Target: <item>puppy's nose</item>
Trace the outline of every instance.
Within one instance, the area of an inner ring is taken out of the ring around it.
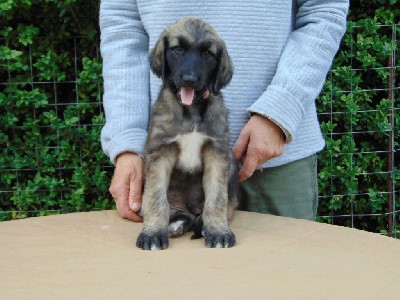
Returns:
[[[191,86],[196,84],[198,80],[198,77],[194,74],[183,74],[182,77],[183,82],[186,86],[187,85]]]

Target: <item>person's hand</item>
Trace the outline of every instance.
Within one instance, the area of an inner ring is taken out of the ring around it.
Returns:
[[[116,203],[116,206],[119,213],[123,218],[138,222],[143,220],[138,214],[141,208],[143,183],[144,177],[144,160],[134,153],[126,152],[121,154],[117,157],[116,164],[112,181],[109,190]]]
[[[233,153],[236,159],[241,161],[243,165],[238,174],[239,180],[240,182],[249,178],[260,165],[272,158],[277,157],[283,154],[284,148],[285,136],[281,128],[272,121],[260,115],[255,114],[250,119],[241,132],[233,148]]]

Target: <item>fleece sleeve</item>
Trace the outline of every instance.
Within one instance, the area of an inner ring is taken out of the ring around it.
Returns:
[[[339,47],[340,42],[346,30],[346,18],[349,4],[349,0],[338,0],[334,1],[322,0],[297,0],[298,10],[295,17],[294,29],[289,36],[282,53],[273,80],[266,90],[247,110],[251,113],[258,113],[270,119],[282,128],[286,135],[286,143],[290,143],[295,135],[309,105],[314,102],[322,88],[333,59]]]
[[[118,154],[128,151],[142,154],[147,133],[150,103],[149,88],[149,76],[150,72],[148,62],[149,40],[141,22],[135,0],[102,0],[100,7],[101,53],[103,60],[103,69],[104,87],[103,104],[106,118],[106,122],[101,133],[101,141],[103,150],[114,164]]]

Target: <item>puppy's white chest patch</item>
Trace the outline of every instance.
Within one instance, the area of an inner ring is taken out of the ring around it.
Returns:
[[[177,136],[174,140],[178,143],[180,150],[180,155],[178,161],[178,167],[183,170],[190,171],[196,171],[200,169],[202,165],[201,154],[201,149],[204,143],[209,137],[203,134],[196,131],[183,135]]]

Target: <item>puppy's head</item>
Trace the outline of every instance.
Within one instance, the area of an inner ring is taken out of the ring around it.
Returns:
[[[198,19],[188,18],[178,20],[175,24],[168,27],[161,35],[150,55],[150,65],[153,72],[173,91],[178,94],[183,104],[187,105],[191,105],[193,101],[200,98],[207,91],[211,92],[215,94],[219,94],[221,89],[229,83],[233,74],[233,67],[224,42],[210,25]]]

